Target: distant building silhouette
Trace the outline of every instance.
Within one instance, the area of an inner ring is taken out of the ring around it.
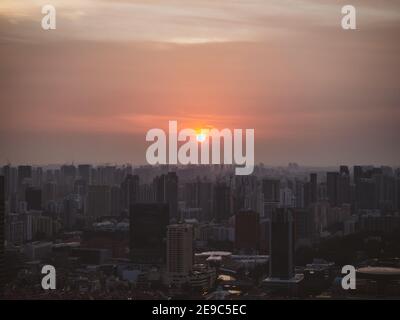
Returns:
[[[171,219],[179,220],[178,205],[178,175],[174,172],[168,172],[168,174],[164,174],[155,178],[153,184],[154,182],[155,199],[157,203],[167,203],[169,206],[169,215]]]
[[[87,164],[81,164],[83,165],[78,165],[78,173],[79,177],[85,181],[87,185],[91,184],[91,165]]]
[[[121,214],[121,205],[122,195],[121,188],[118,186],[112,186],[110,190],[110,214],[113,216],[120,216]]]
[[[96,218],[104,216],[110,216],[111,195],[109,186],[99,185],[92,185],[88,187],[88,193],[86,199],[86,215],[92,218]]]
[[[264,199],[263,212],[264,217],[269,219],[275,209],[275,208],[279,207],[280,201],[280,180],[278,179],[273,179],[267,178],[262,180],[262,191]]]
[[[339,173],[337,172],[327,172],[327,195],[329,202],[331,206],[338,206],[339,202]]]
[[[252,210],[240,210],[235,216],[235,247],[237,251],[242,251],[249,254],[255,254],[259,252],[260,242],[260,221],[259,214]]]
[[[167,271],[168,283],[171,284],[180,285],[187,282],[188,278],[193,266],[193,229],[191,224],[174,224],[167,227],[167,262],[166,266]]]
[[[212,218],[213,199],[212,192],[212,183],[206,180],[200,180],[199,177],[196,181],[187,183],[185,185],[184,191],[185,201],[188,208],[200,208],[202,213],[202,217],[207,220],[211,220]]]
[[[4,176],[0,176],[0,298],[2,295],[5,282],[5,249],[4,245],[5,239],[5,181]]]
[[[25,191],[25,200],[27,204],[27,209],[30,210],[41,210],[42,208],[42,192],[40,188],[32,187],[28,187]]]
[[[229,219],[231,215],[232,206],[231,189],[225,182],[217,182],[214,188],[214,199],[213,218],[218,222],[225,221]]]
[[[31,179],[32,177],[32,167],[28,165],[19,165],[17,169],[18,187],[20,187],[26,178],[27,179]]]
[[[122,210],[126,210],[129,211],[131,206],[137,202],[138,201],[139,193],[139,176],[137,175],[128,174],[125,178],[123,182],[121,184],[121,201]]]
[[[131,206],[130,213],[130,257],[132,262],[142,264],[165,264],[167,226],[169,223],[169,208],[168,204],[154,203],[136,203]]]
[[[295,228],[293,212],[291,209],[279,208],[274,210],[271,218],[270,229],[270,278],[291,279],[294,275],[294,268],[295,232]]]

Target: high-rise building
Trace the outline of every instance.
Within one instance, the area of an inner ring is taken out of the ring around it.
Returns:
[[[274,210],[271,218],[270,229],[270,278],[291,279],[294,275],[294,268],[295,266],[294,261],[295,239],[295,229],[294,218],[292,209],[284,208],[278,208]]]
[[[121,209],[124,210],[129,211],[131,206],[137,202],[138,202],[139,194],[139,176],[137,175],[128,174],[125,178],[123,182],[121,184]]]
[[[238,212],[235,216],[235,246],[236,250],[251,254],[255,254],[259,252],[260,246],[260,221],[259,214],[252,210],[243,210]]]
[[[158,203],[136,203],[131,206],[130,213],[130,255],[132,262],[142,264],[165,264],[167,226],[169,223],[169,208],[168,204]]]
[[[59,179],[58,181],[59,187],[57,191],[58,191],[60,196],[63,197],[73,192],[73,184],[75,180],[76,176],[76,167],[72,164],[70,165],[65,165],[61,166],[60,171]]]
[[[311,173],[310,176],[310,201],[311,203],[315,203],[318,199],[317,195],[318,193],[317,175],[316,173]]]
[[[356,188],[357,196],[357,205],[358,209],[377,209],[377,200],[375,183],[373,179],[369,178],[361,178]]]
[[[314,204],[308,209],[297,209],[294,211],[295,229],[296,233],[295,231],[296,240],[308,241],[313,235],[314,230],[313,227],[313,223],[312,214],[313,212],[311,208],[315,208],[316,204]]]
[[[111,204],[110,205],[111,215],[114,216],[120,216],[121,212],[121,201],[122,197],[121,194],[121,190],[119,186],[112,186],[111,189],[110,200]]]
[[[43,216],[37,215],[39,216],[33,216],[32,219],[32,234],[35,239],[52,237],[57,231],[55,227],[55,224],[52,218],[47,216]]]
[[[41,210],[42,208],[42,192],[40,188],[34,187],[27,187],[25,193],[25,200],[27,204],[27,210]]]
[[[395,186],[395,206],[396,210],[400,211],[400,169],[398,169],[398,172],[395,178],[396,183]]]
[[[32,184],[37,187],[41,187],[43,182],[43,171],[42,167],[37,167],[33,170],[32,175]]]
[[[139,187],[138,203],[153,203],[155,202],[154,187],[152,184],[141,184]]]
[[[340,177],[338,172],[327,172],[327,195],[330,205],[334,207],[339,205],[339,177]]]
[[[263,217],[268,219],[271,217],[272,213],[280,204],[280,181],[281,180],[277,179],[265,178],[267,179],[263,179],[262,183],[263,201],[264,202],[263,209]]]
[[[179,220],[178,205],[178,175],[174,172],[168,172],[168,174],[164,174],[155,178],[153,184],[154,182],[155,199],[157,203],[167,203],[169,206],[169,214],[171,219]]]
[[[184,193],[186,205],[189,208],[200,208],[202,213],[202,217],[207,220],[212,219],[212,209],[213,205],[212,188],[212,183],[206,180],[197,179],[196,181],[192,182],[186,183],[184,189]]]
[[[0,298],[2,295],[5,282],[5,249],[4,245],[5,237],[5,185],[4,176],[0,176]]]
[[[265,178],[267,179],[263,179],[263,188],[262,186],[264,197],[264,201],[267,202],[279,202],[280,198],[280,180],[278,179],[271,179]]]
[[[350,174],[349,170],[347,166],[340,166],[339,178],[338,185],[338,205],[341,206],[345,204],[350,204],[351,202],[351,195]]]
[[[56,183],[51,181],[44,183],[44,184],[42,188],[42,202],[44,207],[48,207],[47,206],[50,201],[52,201],[56,200],[56,193],[57,195],[56,188]]]
[[[75,179],[74,186],[74,194],[77,194],[83,198],[86,197],[87,193],[88,185],[85,179],[80,178],[76,180]]]
[[[213,216],[217,222],[225,221],[229,219],[231,215],[232,206],[231,189],[225,182],[217,182],[214,188],[214,203]]]
[[[18,166],[17,173],[17,196],[18,200],[23,201],[25,200],[25,188],[31,184],[32,172],[32,167],[27,165],[21,165],[23,166]]]
[[[11,182],[11,166],[9,165],[4,165],[3,168],[4,184],[4,191],[5,199],[9,199],[11,194],[12,190],[10,190]]]
[[[97,168],[98,173],[97,178],[97,184],[110,186],[115,184],[115,176],[116,168],[115,166],[111,166],[107,165],[105,166],[101,166]]]
[[[257,211],[258,202],[259,198],[258,189],[259,191],[257,177],[254,175],[250,175],[248,176],[235,176],[235,183],[234,194],[233,209],[234,213],[244,209],[249,209]]]
[[[18,166],[17,176],[18,178],[18,187],[20,187],[26,178],[27,179],[31,179],[32,177],[32,167],[28,165],[20,165],[22,166]]]
[[[94,218],[104,216],[109,216],[110,214],[111,195],[109,186],[97,185],[92,185],[88,187],[88,193],[86,199],[86,216]]]
[[[75,226],[77,218],[78,208],[78,202],[76,198],[76,195],[69,195],[63,200],[62,213],[62,219],[64,227],[66,230],[70,230]]]
[[[89,185],[91,182],[91,165],[87,164],[81,164],[83,165],[78,165],[78,176],[82,179]]]
[[[357,185],[357,184],[360,180],[361,179],[363,174],[363,170],[361,166],[354,166],[353,169],[353,174],[354,184]]]
[[[378,174],[374,176],[375,191],[376,201],[376,207],[384,212],[386,211],[389,212],[395,210],[396,196],[396,181],[395,177],[387,174]]]
[[[61,175],[62,183],[66,183],[73,182],[76,176],[76,168],[73,164],[71,165],[62,165],[60,171],[61,169]]]
[[[193,229],[191,224],[174,224],[167,227],[167,273],[168,283],[171,284],[180,285],[187,282],[188,278],[193,266]]]
[[[295,182],[295,188],[296,204],[296,208],[300,209],[306,207],[305,204],[305,184],[303,181],[296,179]]]

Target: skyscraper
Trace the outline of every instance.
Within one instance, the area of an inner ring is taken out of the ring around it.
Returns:
[[[0,297],[2,296],[5,280],[5,252],[4,243],[5,239],[4,235],[5,231],[5,195],[4,176],[0,176]]]
[[[165,189],[165,193],[167,202],[169,205],[169,213],[170,217],[179,220],[178,203],[178,177],[176,173],[177,172],[169,172],[166,176]]]
[[[339,205],[339,173],[337,172],[327,172],[327,194],[330,205],[334,207]]]
[[[87,164],[81,164],[83,165],[78,165],[78,176],[86,182],[86,184],[90,184],[91,182],[91,165]]]
[[[347,166],[340,166],[339,180],[338,183],[338,205],[341,206],[344,204],[350,204],[351,202],[351,191],[350,178],[350,174],[349,170]]]
[[[295,247],[294,218],[292,209],[278,208],[274,210],[271,218],[270,231],[270,278],[289,279],[293,278],[294,274],[294,251]]]
[[[232,201],[231,196],[231,188],[226,183],[222,182],[217,182],[214,188],[214,204],[213,215],[217,222],[219,222],[230,219],[231,214]]]
[[[174,172],[168,172],[168,174],[164,174],[155,178],[153,184],[154,182],[155,199],[157,203],[167,203],[169,206],[169,214],[170,218],[174,218],[175,220],[179,220],[178,207],[178,175]]]
[[[260,190],[256,175],[251,175],[247,176],[235,176],[234,202],[233,209],[234,213],[244,209],[249,209],[257,211],[258,207],[258,202],[261,195],[257,192]]]
[[[212,183],[206,180],[200,180],[199,177],[196,181],[187,183],[185,184],[184,193],[186,203],[187,207],[192,208],[201,208],[202,213],[202,217],[207,220],[212,219],[212,209],[213,205],[212,188]]]
[[[55,182],[49,182],[51,181],[44,183],[44,184],[42,188],[42,202],[44,207],[48,207],[47,206],[50,201],[54,201],[56,198],[56,194],[57,186]]]
[[[32,176],[32,167],[27,165],[20,165],[22,166],[18,166],[17,173],[17,191],[18,199],[21,200],[25,200],[25,190],[26,186],[30,184]]]
[[[130,213],[130,255],[132,262],[142,264],[154,264],[159,265],[165,263],[167,226],[169,223],[169,205],[161,203],[136,203],[131,206]]]
[[[263,215],[264,217],[269,219],[271,217],[272,213],[275,209],[275,208],[279,207],[280,201],[280,180],[278,179],[273,179],[267,178],[262,180],[262,190],[264,198],[263,201],[264,201],[263,210]]]
[[[18,187],[20,187],[25,179],[30,179],[32,176],[32,167],[28,165],[20,165],[22,166],[18,166],[17,176],[18,182]]]
[[[192,270],[193,262],[193,229],[191,224],[175,224],[167,226],[167,271],[168,283],[179,285],[187,282],[189,274]]]
[[[25,200],[27,204],[27,209],[30,210],[41,210],[42,208],[42,192],[40,188],[32,187],[27,187],[25,193]]]
[[[63,225],[66,230],[70,230],[71,229],[75,226],[77,218],[78,207],[78,203],[75,195],[70,195],[63,199],[62,212],[61,218],[62,216]]]
[[[260,223],[259,214],[252,210],[243,210],[238,212],[235,216],[235,248],[240,251],[251,254],[254,253],[258,253],[260,246]]]
[[[267,179],[263,179],[262,190],[263,188],[264,200],[266,202],[279,202],[280,194],[280,180],[278,179],[271,179],[265,178]]]
[[[120,216],[121,212],[121,198],[122,200],[121,193],[121,188],[118,186],[113,186],[111,187],[110,200],[110,211],[112,216]]]
[[[131,206],[138,201],[139,193],[139,176],[137,175],[128,174],[125,178],[123,182],[121,184],[121,209],[129,211]]]
[[[110,187],[101,185],[92,185],[88,187],[88,193],[86,199],[86,215],[89,217],[95,218],[103,216],[107,216],[110,215],[110,208],[111,200]]]
[[[10,190],[11,182],[11,167],[10,165],[6,165],[4,166],[3,166],[4,184],[4,189],[5,199],[9,199],[12,190]]]
[[[311,173],[310,176],[310,202],[313,203],[314,203],[318,200],[317,195],[318,191],[317,181],[317,174],[315,173]]]

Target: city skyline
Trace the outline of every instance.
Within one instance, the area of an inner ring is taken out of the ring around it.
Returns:
[[[386,167],[342,166],[333,170],[306,170],[293,164],[285,168],[258,167],[253,175],[233,177],[231,168],[220,168],[213,166],[196,166],[171,169],[166,166],[129,167],[78,165],[65,165],[55,168],[25,166],[3,166],[0,173],[0,222],[4,224],[4,250],[0,250],[0,273],[3,277],[5,299],[157,299],[234,300],[251,299],[264,300],[288,298],[307,299],[345,299],[398,298],[400,285],[399,233],[400,227],[400,168]],[[42,267],[57,271],[53,289],[40,284]],[[343,266],[356,272],[356,288],[347,291]]]

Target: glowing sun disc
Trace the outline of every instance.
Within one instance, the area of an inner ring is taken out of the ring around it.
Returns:
[[[208,129],[199,129],[201,130],[197,130],[196,136],[196,140],[199,142],[203,142],[206,141],[207,137],[207,135],[209,131]]]

